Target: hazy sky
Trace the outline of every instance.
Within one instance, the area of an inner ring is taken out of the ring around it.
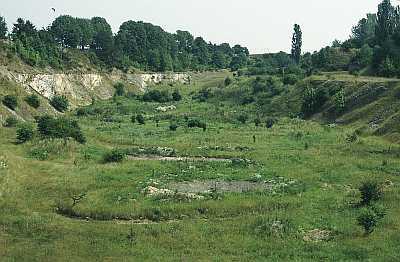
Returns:
[[[5,17],[10,26],[19,17],[31,20],[38,27],[48,26],[57,15],[66,14],[79,17],[86,17],[101,16],[106,18],[116,33],[120,24],[127,20],[144,21],[159,25],[169,32],[174,32],[179,29],[189,31],[196,36],[201,36],[207,40],[218,43],[227,42],[233,44],[237,43],[249,48],[251,53],[259,53],[281,51],[289,51],[293,24],[298,23],[302,26],[303,33],[304,51],[313,51],[330,44],[334,39],[345,40],[349,35],[352,27],[367,13],[376,11],[379,0],[248,0],[244,1],[236,0],[106,0],[1,0],[0,15]],[[56,8],[56,14],[51,11],[52,7]]]

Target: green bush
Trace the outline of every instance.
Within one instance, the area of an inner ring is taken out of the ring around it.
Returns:
[[[29,124],[23,124],[19,126],[16,132],[16,141],[21,144],[31,140],[32,139],[34,135],[34,131],[32,126]]]
[[[175,123],[170,123],[169,128],[170,131],[176,131],[178,127],[179,126]]]
[[[117,96],[124,96],[125,94],[125,88],[124,84],[119,82],[120,83],[117,83],[114,85],[115,91],[114,95]]]
[[[247,114],[242,114],[238,116],[237,115],[237,119],[240,123],[245,124],[246,124],[246,123],[248,119],[249,118]]]
[[[68,138],[72,138],[79,143],[84,144],[86,140],[77,121],[62,117],[57,119],[53,117],[48,115],[44,115],[37,119],[38,126],[37,128],[40,135],[44,138],[57,138],[64,139],[66,143]]]
[[[361,194],[361,204],[364,205],[370,205],[373,201],[377,201],[382,198],[383,194],[382,188],[380,184],[378,182],[374,181],[367,181],[362,184],[359,188],[359,190]]]
[[[7,95],[3,97],[2,102],[5,106],[12,110],[15,110],[17,108],[18,104],[18,100],[16,96],[14,95]]]
[[[57,111],[62,112],[64,112],[68,110],[69,106],[69,102],[67,98],[64,96],[59,96],[55,95],[50,101],[50,103]]]
[[[209,88],[202,88],[199,92],[192,97],[192,100],[196,100],[200,102],[206,102],[211,96],[211,89]]]
[[[36,109],[40,107],[40,101],[39,97],[35,94],[34,94],[27,96],[25,99],[25,100],[27,103],[27,104]]]
[[[18,121],[16,117],[12,116],[9,117],[8,116],[3,124],[4,127],[15,127],[18,123]]]
[[[380,220],[382,220],[386,214],[386,210],[383,207],[374,205],[369,207],[361,209],[361,212],[357,218],[358,225],[362,226],[364,230],[367,235],[372,233]]]
[[[199,121],[201,120],[195,119],[189,119],[187,123],[188,128],[202,128],[205,132],[206,128],[206,123]]]
[[[168,90],[164,90],[162,91],[154,89],[155,90],[150,90],[145,93],[142,98],[144,102],[154,102],[163,103],[172,101],[172,98],[169,93]]]
[[[286,85],[293,85],[297,83],[298,82],[298,78],[297,75],[293,74],[286,74],[284,78],[283,79],[283,83]]]
[[[145,119],[143,115],[142,114],[138,114],[137,116],[136,114],[136,120],[140,125],[144,125],[145,123]]]
[[[301,110],[305,117],[308,117],[320,110],[321,108],[325,103],[328,99],[326,92],[323,88],[318,88],[318,89],[310,87],[306,87],[303,93],[303,99],[302,108]]]
[[[270,129],[271,128],[273,127],[276,122],[276,120],[272,118],[268,118],[266,121],[266,128]]]
[[[45,161],[45,160],[49,159],[49,153],[47,149],[43,148],[34,148],[29,152],[29,156],[33,158],[41,161]]]
[[[122,162],[124,159],[126,155],[127,154],[123,151],[119,149],[113,149],[113,150],[106,153],[103,157],[103,162],[105,163],[109,163]]]
[[[178,89],[175,89],[173,93],[172,92],[172,97],[174,101],[180,101],[182,100],[182,96],[179,91]]]
[[[226,79],[225,77],[224,84],[226,86],[227,86],[231,85],[232,81],[233,80],[229,77],[227,77]]]

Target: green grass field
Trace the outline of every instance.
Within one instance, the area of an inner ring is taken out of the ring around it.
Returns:
[[[74,116],[79,122],[88,141],[84,146],[69,140],[66,146],[62,141],[42,141],[37,138],[23,145],[15,145],[15,128],[0,128],[0,261],[312,261],[400,261],[400,227],[400,146],[378,137],[361,135],[349,142],[355,127],[333,126],[298,119],[282,118],[270,129],[266,128],[264,119],[258,128],[253,123],[255,115],[245,107],[228,103],[198,102],[191,99],[192,93],[204,87],[215,87],[229,74],[222,72],[195,76],[193,85],[176,86],[183,95],[183,101],[166,104],[176,106],[176,110],[160,112],[155,109],[161,104],[144,102],[122,97],[108,101],[98,101],[89,108],[103,110],[103,115]],[[272,186],[267,190],[228,192],[216,189],[202,195],[202,199],[192,199],[177,193],[162,196],[148,196],[143,191],[149,186],[167,190],[170,184],[209,181],[268,183]],[[384,197],[377,203],[385,207],[387,214],[377,225],[373,233],[366,236],[356,219],[361,210],[357,205],[360,198],[359,185],[368,180],[376,180],[384,185]],[[102,163],[103,155],[113,149],[132,151],[138,148],[150,149],[159,147],[175,148],[177,156],[234,159],[229,162],[133,160],[126,158],[122,163]],[[186,127],[185,118],[199,118],[208,124],[206,130]],[[306,237],[316,230],[330,235],[320,241],[308,241]],[[235,116],[247,110],[251,116],[245,125],[237,121]],[[131,122],[131,115],[142,113],[146,119],[146,125]],[[169,131],[170,121],[178,123],[177,131]]]

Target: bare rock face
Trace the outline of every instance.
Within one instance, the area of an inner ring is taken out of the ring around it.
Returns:
[[[11,74],[11,80],[13,80],[24,87],[26,91],[30,93],[35,92],[50,100],[54,95],[64,95],[71,99],[72,104],[79,105],[86,105],[90,104],[92,96],[101,99],[106,99],[111,97],[113,93],[112,94],[111,86],[103,84],[103,77],[101,74],[91,74]]]
[[[173,83],[190,84],[190,75],[185,73],[144,73],[128,74],[115,72],[107,74],[93,73],[22,73],[12,72],[2,67],[0,74],[22,86],[28,93],[37,93],[47,99],[51,99],[55,95],[66,95],[70,101],[72,107],[88,105],[91,103],[93,98],[102,100],[111,98],[115,91],[113,85],[118,82],[122,82],[139,89],[145,91],[149,85],[164,83]]]
[[[139,87],[142,91],[146,90],[149,85],[159,84],[164,83],[173,83],[190,84],[191,78],[189,74],[183,73],[144,73],[140,74],[127,74],[126,76],[127,82],[136,86]]]

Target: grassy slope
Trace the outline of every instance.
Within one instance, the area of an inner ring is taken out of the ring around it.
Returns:
[[[0,256],[2,261],[136,261],[155,260],[170,261],[183,260],[218,261],[247,260],[272,261],[349,260],[396,261],[400,259],[398,251],[400,222],[399,193],[400,172],[399,147],[377,137],[366,137],[355,143],[348,144],[345,137],[354,130],[343,127],[329,128],[314,122],[283,119],[272,130],[234,123],[231,117],[244,108],[226,104],[194,103],[188,95],[204,86],[215,86],[223,80],[227,73],[197,76],[193,87],[179,86],[185,100],[176,104],[177,111],[158,113],[154,109],[159,105],[121,98],[117,101],[98,102],[95,106],[109,109],[114,122],[104,123],[99,117],[89,116],[79,120],[88,139],[88,144],[83,146],[70,142],[65,149],[57,142],[32,142],[22,146],[14,144],[15,129],[0,128],[0,158],[8,167],[0,169]],[[145,185],[154,180],[161,184],[173,181],[204,179],[241,180],[251,179],[257,174],[266,179],[274,179],[278,176],[288,180],[296,180],[297,184],[275,194],[263,193],[226,194],[220,199],[190,202],[162,201],[146,198],[140,192]],[[114,147],[138,146],[169,146],[186,155],[235,156],[256,160],[257,165],[243,167],[220,163],[209,164],[193,163],[169,163],[134,161],[126,161],[121,164],[100,164],[102,153]],[[355,189],[362,181],[370,178],[393,181],[394,185],[386,188],[384,200],[380,201],[388,210],[388,214],[372,235],[365,237],[354,219],[360,211],[349,204],[359,199]],[[159,128],[150,120],[143,126],[131,123],[130,116],[141,111],[149,118],[156,116],[167,119],[168,115],[181,116],[186,115],[200,117],[208,122],[207,132],[180,127],[177,132],[168,131],[169,120],[161,120]],[[140,225],[115,221],[75,220],[55,214],[56,203],[70,201],[69,196],[84,193],[88,194],[73,210],[81,216],[107,220],[113,218],[153,218],[161,223]],[[330,242],[310,243],[302,241],[304,232],[316,228],[334,231],[334,237]],[[274,220],[286,221],[286,234],[269,236],[269,222]],[[203,150],[203,146],[248,146],[254,149],[247,152]],[[39,161],[29,156],[31,149],[44,149],[52,152],[49,160]],[[258,143],[251,142],[254,134]]]
[[[327,121],[334,121],[355,127],[361,128],[365,133],[383,136],[394,142],[400,142],[400,108],[400,83],[398,79],[391,79],[375,77],[356,77],[344,74],[330,74],[321,76],[314,76],[308,79],[311,85],[322,87],[328,89],[334,89],[343,88],[345,92],[345,107],[343,111],[339,113],[334,113],[334,103],[332,98],[314,118]]]

